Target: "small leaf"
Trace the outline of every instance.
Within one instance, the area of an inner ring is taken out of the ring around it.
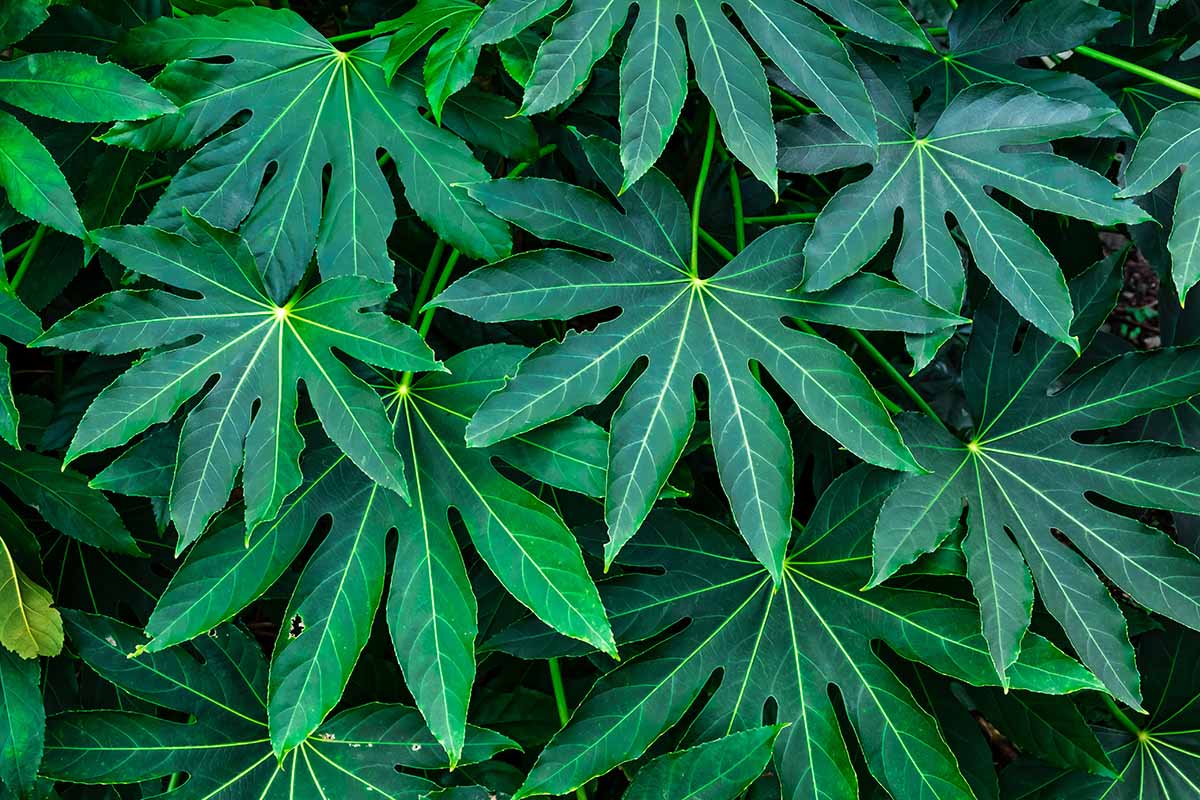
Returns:
[[[31,580],[18,566],[6,542],[0,537],[0,644],[24,659],[58,655],[62,648],[64,636],[62,619],[48,591]]]

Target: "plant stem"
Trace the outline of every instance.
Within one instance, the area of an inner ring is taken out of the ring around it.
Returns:
[[[415,326],[421,315],[421,310],[429,296],[429,291],[432,286],[437,266],[441,262],[446,246],[444,241],[439,238],[435,244],[424,272],[413,302],[408,321],[410,327]]]
[[[547,661],[558,715],[561,725],[565,726],[569,719],[569,710],[567,706],[563,681],[560,666],[557,658],[552,657]],[[575,792],[577,800],[587,800],[587,795],[584,786],[579,786]]]
[[[739,253],[746,247],[745,225],[747,220],[744,216],[740,180],[737,173],[737,162],[730,159],[729,170],[729,181],[734,217],[734,225],[736,249]]]
[[[690,271],[692,276],[698,276],[698,254],[699,220],[703,191],[711,164],[715,140],[715,112],[710,106],[709,110],[706,139],[701,163],[696,183],[691,211],[692,243],[690,261]]]
[[[1114,717],[1122,726],[1136,737],[1140,737],[1144,735],[1144,731],[1136,725],[1133,721],[1116,703],[1108,694],[1101,692],[1101,696],[1109,710]]]
[[[941,426],[944,430],[948,430],[936,412],[911,384],[865,336],[862,332],[852,328],[846,328],[849,335],[867,352],[868,356],[880,366],[889,377],[910,399],[918,408]]]
[[[944,423],[932,408],[908,381],[865,336],[862,332],[852,328],[844,328],[848,333],[904,392],[918,408],[929,416],[945,429]],[[734,255],[731,251],[702,229],[698,229],[701,239],[717,253],[728,259],[732,259]],[[905,410],[883,395],[877,392],[883,403],[892,413],[898,413]],[[820,335],[808,322],[798,318],[794,318],[802,331],[815,335]]]
[[[1090,47],[1081,45],[1073,48],[1074,52],[1117,68],[1172,89],[1180,93],[1200,100],[1200,89],[1150,69],[1114,56],[1096,50]]]
[[[783,223],[814,220],[820,215],[816,212],[798,212],[792,213],[773,215],[747,216],[744,221],[749,224],[760,224]]]
[[[447,285],[452,272],[460,256],[460,252],[454,248],[451,252],[444,265],[432,292],[431,296],[436,297]],[[432,324],[433,318],[436,312],[436,308],[430,308],[424,313],[417,331],[422,338],[426,336]]]
[[[14,276],[9,283],[8,288],[9,293],[15,295],[49,228],[45,225],[39,225],[31,239]]]
[[[161,185],[168,183],[172,180],[173,176],[172,175],[169,175],[149,180],[139,184],[135,188],[135,192],[139,192]]]
[[[803,114],[808,114],[813,113],[817,110],[802,103],[788,92],[780,87],[770,84],[769,88],[771,92],[781,99],[788,105],[795,110]]]
[[[333,36],[328,38],[329,42],[334,43],[361,38],[366,38],[381,34],[394,32],[396,28],[396,20],[391,20],[379,23],[369,29],[345,33]]]

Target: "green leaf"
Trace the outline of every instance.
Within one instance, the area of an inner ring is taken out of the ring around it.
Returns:
[[[1081,104],[1048,97],[1018,86],[991,83],[973,85],[956,96],[931,126],[915,124],[908,89],[885,61],[872,59],[863,63],[876,105],[881,145],[870,175],[839,190],[821,211],[805,249],[805,286],[815,290],[829,288],[859,270],[891,239],[896,209],[903,210],[903,233],[892,269],[898,280],[941,308],[957,311],[964,300],[965,280],[962,258],[945,219],[952,215],[979,268],[1021,315],[1056,339],[1071,344],[1072,302],[1055,258],[1030,227],[984,190],[989,187],[1019,200],[1027,206],[1105,224],[1142,222],[1146,214],[1131,203],[1111,199],[1115,188],[1101,176],[1039,146],[1059,138],[1088,134],[1106,115]],[[780,123],[781,168],[786,171],[812,173],[868,162],[867,154],[818,117],[807,116]]]
[[[734,733],[690,749],[660,756],[638,770],[624,796],[625,800],[658,800],[662,798],[677,798],[681,800],[734,800],[759,776],[770,762],[775,740],[786,725],[774,725]]]
[[[391,37],[382,64],[385,75],[391,80],[399,68],[436,37],[424,61],[425,92],[435,119],[440,123],[443,107],[448,98],[464,88],[473,77],[481,49],[470,42],[472,30],[481,13],[480,7],[469,0],[419,0],[414,7],[396,20],[398,27]]]
[[[68,460],[123,444],[154,424],[167,421],[187,401],[203,391],[215,375],[221,377],[186,415],[171,493],[171,516],[180,533],[177,552],[196,539],[227,500],[239,468],[243,469],[248,525],[273,516],[301,479],[298,462],[302,441],[295,421],[300,381],[330,438],[382,487],[407,497],[402,460],[389,440],[390,425],[379,397],[334,354],[334,350],[365,362],[397,370],[438,368],[429,350],[413,330],[379,313],[364,311],[390,296],[391,286],[362,277],[335,277],[307,291],[299,290],[281,306],[270,301],[252,252],[242,238],[189,216],[184,237],[147,226],[126,226],[94,232],[93,240],[129,268],[195,297],[164,290],[112,292],[70,314],[36,341],[40,345],[111,354],[162,347],[132,366],[97,397],[82,419],[67,454]]]
[[[94,57],[72,52],[32,53],[9,61],[0,62],[0,100],[39,115],[69,122],[105,122],[119,120],[145,120],[174,112],[176,107],[161,94],[133,73],[113,63],[101,63]]]
[[[0,110],[0,183],[9,202],[20,213],[52,228],[79,237],[84,236],[84,227],[73,195],[65,177],[51,155],[29,129],[10,114]]]
[[[1022,752],[1066,769],[1074,769],[1112,777],[1116,774],[1112,763],[1083,717],[1070,699],[1019,691],[1005,693],[993,688],[971,690],[972,706],[990,723],[1014,743]]]
[[[611,537],[604,554],[608,564],[641,525],[684,449],[695,420],[693,380],[703,374],[708,384],[713,443],[722,480],[740,530],[755,554],[778,579],[789,530],[793,493],[791,444],[779,408],[748,366],[753,359],[779,383],[811,421],[863,459],[895,469],[917,468],[874,391],[854,362],[828,341],[783,324],[790,317],[859,328],[928,332],[962,321],[879,276],[863,275],[825,293],[795,293],[807,225],[787,226],[771,231],[708,279],[693,278],[688,269],[688,215],[682,200],[665,176],[655,169],[618,198],[623,214],[598,195],[564,183],[540,179],[500,180],[471,189],[495,213],[537,235],[610,256],[610,262],[563,248],[528,252],[475,271],[451,286],[433,302],[485,322],[572,317],[619,306],[621,315],[589,332],[545,344],[528,357],[504,389],[484,402],[466,430],[469,444],[486,446],[604,400],[642,357],[650,364],[626,393],[613,420],[605,511]],[[597,138],[583,141],[590,164],[614,194],[622,180],[615,147]]]
[[[215,17],[160,18],[128,34],[117,51],[137,63],[167,64],[153,84],[181,107],[178,114],[152,122],[120,125],[103,138],[110,143],[150,150],[191,147],[208,142],[177,172],[147,222],[171,230],[179,228],[183,208],[225,228],[241,227],[262,269],[271,299],[283,302],[308,266],[315,245],[324,277],[353,276],[391,282],[394,270],[385,245],[395,219],[393,198],[376,159],[381,149],[391,156],[409,204],[443,238],[468,255],[489,259],[507,254],[511,245],[506,226],[485,212],[460,186],[490,177],[460,140],[419,116],[425,101],[421,83],[406,73],[387,83],[382,68],[386,40],[373,40],[347,53],[338,50],[294,12],[259,8],[234,8]],[[213,136],[246,110],[249,118],[231,131]],[[331,166],[328,189],[322,188],[322,174]],[[259,190],[269,164],[277,169]],[[233,59],[226,63],[209,63],[212,58]]]
[[[791,544],[783,582],[776,591],[770,576],[726,528],[694,513],[655,511],[640,536],[622,551],[620,562],[640,568],[603,583],[604,596],[619,642],[651,641],[645,651],[603,676],[539,757],[517,797],[564,793],[641,754],[696,705],[700,707],[682,735],[685,746],[760,726],[767,704],[775,705],[777,721],[790,724],[774,742],[774,769],[788,798],[857,797],[857,780],[846,744],[850,735],[861,741],[868,770],[895,798],[973,798],[937,726],[872,647],[881,641],[902,657],[972,684],[997,683],[971,603],[916,589],[882,588],[859,591],[869,572],[870,530],[880,505],[898,478],[889,473],[860,466],[838,479],[821,498],[805,531]],[[1014,683],[1035,691],[1068,692],[1098,685],[1088,673],[1047,642],[1030,633],[1020,664],[1012,669]],[[522,626],[501,635],[495,645],[527,658],[575,652],[534,627]],[[829,691],[837,686],[852,733],[841,726]]]
[[[876,142],[870,101],[841,41],[815,12],[794,0],[735,0],[725,3],[708,0],[702,2],[575,0],[539,49],[531,76],[524,85],[523,113],[544,112],[569,100],[612,44],[635,4],[638,10],[621,63],[621,99],[620,106],[622,187],[632,186],[658,160],[674,130],[686,97],[687,77],[684,44],[677,21],[682,18],[697,83],[715,111],[726,147],[769,187],[776,190],[776,151],[766,75],[746,35],[758,45],[778,68],[854,140],[873,146]],[[929,48],[924,34],[901,3],[890,0],[813,0],[812,7],[875,39],[909,47]],[[492,0],[476,24],[475,43],[494,43],[509,39],[564,4],[562,0]],[[724,12],[728,6],[744,27],[744,34]]]
[[[276,798],[373,796],[406,800],[438,788],[432,780],[402,770],[432,770],[447,766],[446,756],[411,707],[375,703],[347,709],[329,720],[287,757],[277,763],[267,736],[267,666],[255,641],[234,626],[223,626],[194,642],[194,651],[182,648],[128,657],[144,639],[136,629],[107,617],[71,612],[67,616],[72,643],[88,666],[125,691],[148,702],[194,717],[191,723],[126,710],[67,712],[48,719],[42,774],[54,780],[93,784],[133,783],[185,772],[188,778],[178,788],[159,796],[175,798],[233,797]],[[513,746],[512,741],[485,729],[471,728],[462,761],[481,761]]]
[[[900,62],[917,96],[929,93],[919,112],[928,119],[940,114],[960,91],[977,83],[997,81],[1027,87],[1050,97],[1081,103],[1108,117],[1092,135],[1123,136],[1132,135],[1132,129],[1112,101],[1101,89],[1085,78],[1062,69],[1030,68],[1030,60],[1058,54],[1090,41],[1120,19],[1119,14],[1081,0],[985,0],[981,2],[963,2],[948,21],[948,45],[937,52],[905,51]]]
[[[41,321],[20,299],[6,292],[0,292],[0,336],[24,345],[42,333]],[[8,362],[4,349],[0,346],[0,437],[14,447],[19,447],[19,413],[13,393]]]
[[[306,461],[306,483],[273,521],[253,530],[248,545],[237,525],[218,526],[195,546],[162,598],[147,627],[153,652],[193,637],[229,618],[264,592],[298,556],[321,519],[331,515],[333,526],[307,563],[291,599],[274,656],[270,687],[272,741],[278,753],[288,751],[308,736],[338,701],[369,635],[385,580],[387,535],[393,528],[400,534],[390,580],[387,615],[393,643],[407,683],[432,730],[455,762],[462,748],[467,705],[475,672],[476,602],[450,522],[451,508],[461,517],[472,545],[511,594],[554,628],[613,654],[616,648],[598,594],[585,569],[577,544],[554,510],[497,471],[491,460],[524,445],[538,454],[512,463],[537,475],[546,457],[547,438],[536,433],[492,450],[466,448],[462,442],[467,418],[527,352],[519,348],[496,345],[464,352],[446,362],[451,374],[425,377],[409,386],[395,410],[397,443],[413,481],[411,507],[371,481],[333,448],[315,448]]]
[[[1168,247],[1171,257],[1171,273],[1179,298],[1186,298],[1189,291],[1200,279],[1200,102],[1175,103],[1155,114],[1137,144],[1125,172],[1125,186],[1117,196],[1134,197],[1149,193],[1182,167]]]
[[[1145,705],[1150,715],[1126,717],[1127,724],[1116,719],[1098,726],[1096,733],[1116,771],[1108,776],[1041,768],[1021,760],[1003,772],[1005,796],[1014,800],[1170,800],[1194,796],[1200,783],[1200,749],[1195,734],[1200,725],[1200,636],[1172,625],[1167,630],[1148,633],[1138,644],[1138,660],[1145,677]]]
[[[45,713],[40,686],[40,666],[38,661],[19,657],[0,647],[0,696],[5,699],[0,711],[0,786],[7,786],[20,796],[32,794],[42,756],[45,724]],[[61,621],[58,634],[61,638]]]
[[[0,47],[6,47],[22,39],[47,19],[50,0],[9,0],[0,11]]]
[[[63,626],[59,611],[52,606],[53,600],[49,592],[29,578],[18,565],[6,541],[0,537],[0,644],[23,659],[31,659],[41,655],[56,655],[61,651],[63,643]]]
[[[997,670],[1004,676],[1018,654],[1030,617],[1035,583],[1045,607],[1059,620],[1081,659],[1116,697],[1137,706],[1138,678],[1123,616],[1093,567],[1148,609],[1200,627],[1200,562],[1157,529],[1096,504],[1085,495],[1093,494],[1131,506],[1200,512],[1200,452],[1153,442],[1081,443],[1074,435],[1117,426],[1156,409],[1172,406],[1200,392],[1200,347],[1129,353],[1105,362],[1064,384],[1060,376],[1075,358],[1071,351],[1032,329],[1022,335],[1019,317],[993,292],[977,315],[963,370],[974,431],[964,442],[923,418],[901,417],[901,430],[930,474],[906,477],[886,503],[875,533],[874,584],[937,546],[955,529],[966,505],[966,569],[982,609],[984,628]]]

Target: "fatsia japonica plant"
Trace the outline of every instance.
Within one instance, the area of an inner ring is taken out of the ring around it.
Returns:
[[[491,800],[547,796],[594,800],[1190,800],[1200,790],[1200,0],[0,0],[0,800],[359,800]]]

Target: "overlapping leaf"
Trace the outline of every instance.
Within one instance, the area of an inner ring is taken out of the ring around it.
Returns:
[[[996,668],[1003,676],[1018,655],[1030,615],[1035,584],[1043,604],[1059,620],[1080,657],[1112,693],[1133,706],[1139,702],[1138,677],[1124,617],[1092,565],[1142,606],[1200,628],[1200,562],[1162,532],[1112,510],[1089,494],[1131,506],[1200,512],[1200,451],[1151,442],[1084,443],[1077,439],[1086,432],[1115,427],[1153,410],[1178,404],[1200,391],[1200,348],[1166,349],[1118,356],[1074,378],[1059,378],[1075,357],[1070,350],[1032,329],[1022,333],[1019,317],[994,292],[978,313],[963,369],[974,430],[964,442],[926,418],[902,417],[901,430],[930,474],[906,477],[886,503],[875,534],[875,583],[939,544],[955,530],[966,505],[966,568],[982,610],[983,625]],[[1085,301],[1090,289],[1109,283],[1103,262],[1074,284],[1077,304],[1088,311],[1093,330],[1114,302],[1115,290],[1095,292],[1105,300]]]
[[[183,236],[148,226],[109,228],[92,234],[96,242],[129,268],[177,290],[121,291],[110,293],[62,319],[37,341],[43,345],[108,354],[160,348],[134,365],[96,398],[83,418],[67,453],[68,459],[122,445],[157,422],[166,422],[186,401],[203,392],[184,423],[171,494],[171,516],[180,533],[178,551],[197,538],[212,515],[224,507],[241,467],[249,525],[274,515],[287,495],[300,484],[299,456],[303,442],[295,421],[300,381],[330,438],[383,488],[406,496],[403,461],[390,440],[390,425],[379,397],[338,358],[334,351],[392,370],[437,368],[430,351],[413,330],[377,312],[364,311],[389,297],[391,285],[352,275],[325,281],[308,291],[298,290],[282,305],[272,302],[249,247],[240,237],[189,216]]]
[[[93,57],[71,52],[32,53],[0,63],[0,100],[35,114],[69,122],[105,122],[117,120],[144,120],[175,111],[174,105],[134,74],[116,64],[99,62]],[[77,236],[84,236],[84,225],[67,181],[47,150],[28,128],[9,113],[0,110],[0,186],[5,190],[8,200],[17,211],[52,228]]]
[[[425,92],[435,119],[440,121],[443,107],[448,98],[465,87],[474,74],[481,49],[470,42],[470,36],[482,8],[469,0],[421,0],[411,9],[395,21],[397,29],[391,36],[382,64],[389,81],[409,59],[433,40],[423,62]]]
[[[1184,299],[1190,290],[1200,279],[1200,102],[1175,103],[1156,113],[1139,140],[1125,172],[1125,186],[1119,194],[1123,197],[1135,197],[1151,192],[1183,166],[1176,197],[1168,247],[1171,257],[1171,272],[1178,296]]]
[[[1028,87],[1051,97],[1073,101],[1112,115],[1099,129],[1109,135],[1130,134],[1132,129],[1105,93],[1085,78],[1062,69],[1033,68],[1027,65],[1029,59],[1057,54],[1090,41],[1095,35],[1110,28],[1120,17],[1116,13],[1081,0],[980,0],[961,3],[951,16],[947,27],[948,45],[933,52],[912,51],[904,53],[900,63],[918,97],[929,91],[920,115],[931,119],[942,112],[962,89],[983,82],[1001,82]]]
[[[139,630],[107,617],[72,612],[68,619],[72,644],[90,667],[122,689],[153,704],[193,716],[194,722],[180,722],[153,715],[120,710],[67,712],[49,719],[41,774],[56,780],[93,784],[135,783],[183,772],[187,777],[178,787],[158,796],[182,800],[213,798],[375,797],[408,800],[437,789],[438,783],[407,770],[435,770],[447,766],[447,758],[414,709],[398,705],[370,704],[348,709],[333,717],[282,761],[277,761],[267,736],[267,665],[256,642],[235,626],[222,626],[194,643],[195,653],[182,647],[129,659],[128,655],[143,640]],[[464,762],[481,761],[515,745],[492,731],[472,727],[463,752]]]
[[[946,220],[949,214],[967,244],[979,269],[1024,317],[1056,339],[1071,343],[1072,308],[1066,284],[1053,254],[1029,226],[985,190],[990,187],[1029,206],[1103,224],[1142,221],[1146,214],[1129,202],[1113,200],[1115,188],[1101,176],[1049,151],[1047,143],[1055,139],[1088,134],[1114,113],[1043,95],[1019,86],[993,83],[973,85],[955,96],[932,125],[914,123],[910,92],[891,66],[876,58],[862,62],[876,107],[881,147],[868,176],[839,190],[823,208],[805,247],[805,287],[816,290],[831,287],[864,266],[892,237],[896,209],[903,210],[903,231],[892,269],[899,281],[940,307],[958,311],[965,293],[963,260]],[[786,171],[813,173],[871,162],[871,154],[817,115],[781,122],[781,167]],[[933,337],[913,349],[919,364],[925,364],[944,338]]]
[[[684,3],[673,0],[602,2],[595,0],[572,0],[570,8],[540,48],[525,90],[523,112],[544,112],[566,101],[585,83],[596,61],[608,51],[635,4],[638,10],[621,63],[621,159],[625,187],[633,184],[659,159],[675,127],[687,93],[687,65],[678,20],[682,20],[697,84],[714,108],[726,147],[772,190],[776,188],[776,150],[766,75],[745,34],[853,140],[872,146],[876,143],[870,101],[841,41],[818,15],[795,0],[743,0]],[[931,47],[905,6],[893,0],[813,0],[808,4],[869,37],[907,47]],[[492,43],[508,39],[565,4],[563,0],[492,0],[475,27],[475,42]],[[724,11],[730,7],[746,33]]]
[[[497,345],[464,352],[448,361],[449,374],[422,378],[397,396],[392,384],[397,444],[413,480],[411,507],[365,476],[333,447],[312,450],[306,465],[306,482],[276,519],[253,530],[248,545],[239,525],[218,526],[195,546],[147,624],[152,652],[191,638],[227,619],[267,590],[299,554],[322,518],[332,516],[332,527],[306,565],[293,595],[274,655],[269,692],[271,738],[277,752],[286,752],[308,738],[338,701],[367,639],[384,589],[389,531],[399,537],[392,565],[387,615],[393,643],[408,685],[434,733],[449,751],[452,764],[462,750],[467,706],[475,673],[476,602],[450,521],[451,508],[459,515],[477,552],[512,595],[557,630],[615,654],[615,648],[604,611],[572,535],[552,508],[500,474],[491,461],[497,456],[546,481],[575,489],[595,485],[592,446],[577,428],[564,430],[573,440],[557,444],[554,430],[539,431],[492,449],[466,449],[462,431],[472,411],[526,352],[519,348]]]
[[[1174,800],[1195,795],[1200,789],[1200,714],[1200,639],[1195,634],[1173,626],[1167,630],[1150,633],[1138,644],[1138,660],[1145,676],[1145,705],[1150,715],[1126,717],[1132,730],[1114,719],[1096,731],[1117,770],[1115,777],[1054,770],[1020,761],[1004,772],[1005,800],[1058,800],[1063,797],[1078,800]]]
[[[486,399],[467,427],[468,442],[477,445],[491,444],[604,400],[642,358],[650,363],[626,392],[613,419],[606,501],[610,540],[605,552],[608,563],[641,525],[682,453],[695,421],[693,382],[701,374],[707,381],[713,442],[721,478],[740,530],[755,554],[778,580],[789,532],[793,494],[791,442],[775,400],[750,369],[753,360],[778,382],[808,418],[861,458],[896,470],[917,468],[874,391],[854,362],[826,340],[783,324],[789,317],[862,328],[929,332],[960,321],[899,286],[874,275],[863,275],[827,293],[800,294],[789,291],[800,278],[800,250],[809,229],[800,225],[772,230],[711,277],[701,278],[688,268],[688,212],[674,186],[654,169],[618,198],[624,214],[599,195],[564,183],[537,179],[502,180],[472,190],[492,211],[544,239],[561,241],[609,256],[609,261],[561,248],[528,252],[473,272],[450,287],[433,302],[480,320],[561,319],[617,307],[622,314],[590,331],[545,344],[528,357],[503,390]],[[615,147],[597,138],[583,143],[591,165],[611,192],[619,190],[621,175]]]
[[[257,7],[232,9],[215,17],[160,18],[126,36],[117,53],[138,63],[167,64],[153,84],[181,107],[171,120],[118,126],[104,140],[114,144],[154,150],[206,144],[176,174],[148,220],[152,224],[175,230],[185,209],[228,229],[244,222],[243,231],[261,265],[271,299],[284,301],[309,263],[314,246],[324,277],[353,276],[391,282],[394,269],[385,244],[395,219],[393,198],[377,159],[381,149],[391,156],[410,205],[439,235],[468,254],[491,259],[508,253],[510,242],[506,227],[473,201],[458,184],[486,180],[489,176],[461,141],[419,115],[425,100],[420,82],[403,73],[387,84],[381,64],[388,43],[380,38],[343,53],[294,12]],[[250,118],[230,131],[218,132],[248,110]],[[323,172],[330,167],[328,187],[323,187]],[[270,166],[276,171],[262,183]]]
[[[962,799],[974,797],[934,721],[872,647],[881,641],[900,655],[975,685],[997,682],[971,604],[926,591],[887,588],[859,591],[869,574],[870,528],[896,476],[861,466],[838,479],[820,500],[805,531],[791,545],[782,585],[775,591],[771,577],[724,527],[699,515],[660,511],[651,516],[642,535],[624,549],[619,560],[642,569],[603,583],[604,599],[620,642],[645,640],[669,629],[669,633],[600,679],[538,759],[517,797],[563,793],[641,754],[697,704],[699,713],[682,728],[684,745],[761,726],[767,704],[775,705],[777,722],[789,724],[774,742],[774,769],[788,798],[856,797],[859,786],[829,687],[835,686],[871,772],[893,797]],[[1046,641],[1030,633],[1020,662],[1011,669],[1014,683],[1038,691],[1067,692],[1097,685],[1091,676]],[[563,653],[562,640],[522,625],[500,635],[494,645],[531,658]]]

